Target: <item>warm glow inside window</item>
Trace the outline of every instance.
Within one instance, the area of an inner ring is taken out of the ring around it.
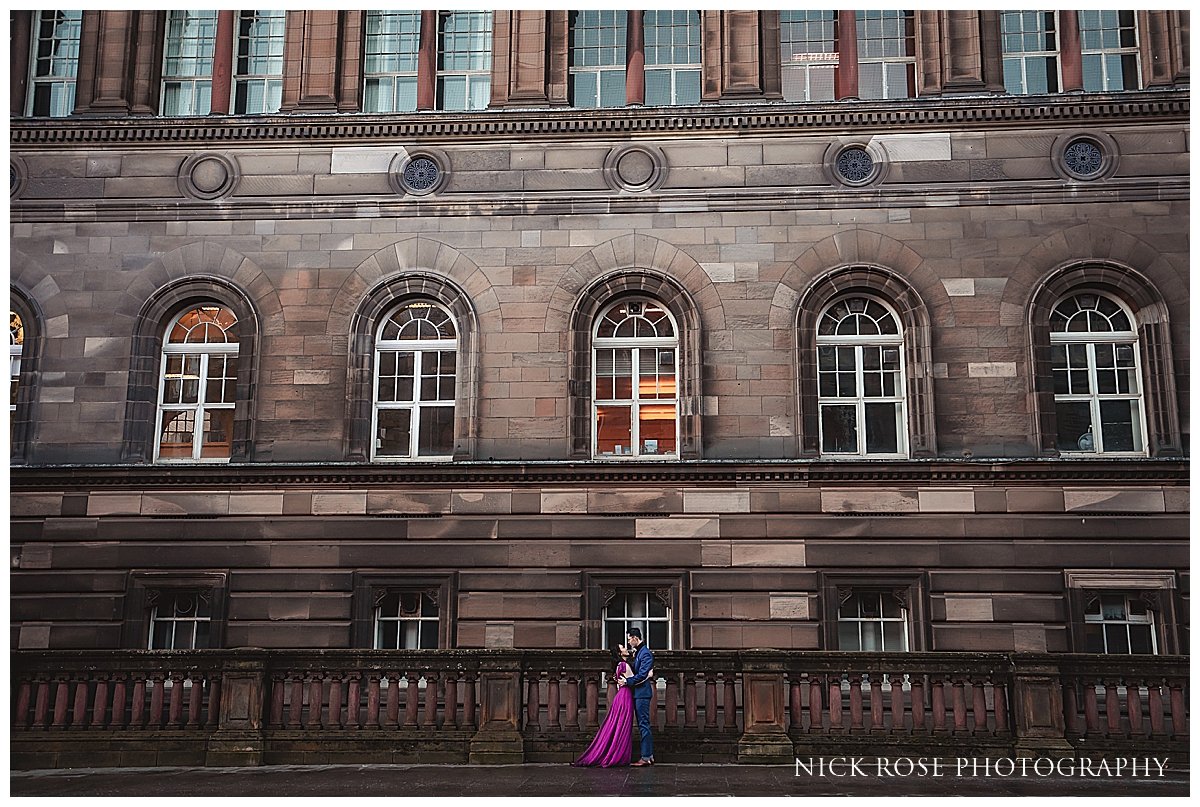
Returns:
[[[232,311],[217,304],[206,304],[185,311],[173,321],[164,339],[158,417],[156,460],[162,461],[226,461],[230,458],[236,393],[239,348],[236,317]]]
[[[825,310],[818,323],[817,346],[818,399],[821,453],[827,455],[899,457],[907,454],[907,441],[903,337],[895,313],[871,297],[853,296],[836,301]]]
[[[1130,314],[1113,299],[1097,293],[1079,293],[1065,299],[1056,305],[1050,318],[1051,358],[1053,368],[1058,449],[1065,453],[1145,453],[1145,433],[1137,337]]]
[[[457,368],[457,336],[453,319],[445,309],[433,302],[420,300],[404,304],[384,321],[378,332],[375,354],[374,432],[373,455],[374,459],[451,459],[454,448],[454,426]]]
[[[597,319],[593,336],[594,455],[598,457],[676,458],[678,449],[678,338],[674,320],[660,303],[646,298],[636,298],[610,305]]]

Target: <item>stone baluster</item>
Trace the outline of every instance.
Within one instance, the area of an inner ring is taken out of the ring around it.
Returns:
[[[308,711],[304,725],[306,729],[319,729],[321,725],[323,699],[323,687],[322,672],[312,670],[309,674],[308,699]]]
[[[966,702],[964,686],[964,681],[962,677],[956,677],[952,683],[952,698],[954,729],[954,733],[961,735],[967,733],[966,709]]]
[[[693,672],[684,673],[685,719],[684,727],[694,729],[697,727],[697,715],[698,711],[697,700],[697,689],[699,685],[697,681],[697,675]]]
[[[301,724],[304,698],[304,677],[302,672],[295,672],[291,674],[290,695],[290,701],[288,705],[287,728],[299,728]]]
[[[444,715],[442,729],[451,730],[457,727],[458,700],[457,687],[458,672],[454,671],[447,671],[443,673],[444,683]]]
[[[148,725],[152,729],[162,728],[164,721],[164,708],[165,686],[166,677],[164,673],[154,671],[150,676],[152,683],[152,687]]]
[[[1064,728],[1067,735],[1076,735],[1081,733],[1078,723],[1078,712],[1077,708],[1078,698],[1077,688],[1075,679],[1069,678],[1065,681],[1063,694],[1064,706]]]
[[[1151,736],[1156,739],[1160,739],[1166,736],[1164,710],[1164,706],[1159,681],[1154,681],[1149,683],[1149,692],[1148,696],[1151,732]]]
[[[420,675],[415,672],[408,672],[406,676],[407,690],[405,700],[405,711],[404,726],[409,727],[417,726],[417,718],[419,703],[419,685]]]
[[[596,675],[589,675],[585,682],[585,728],[590,731],[596,729],[598,725],[598,697],[599,683]]]
[[[1127,706],[1130,734],[1135,738],[1141,739],[1144,735],[1142,715],[1141,687],[1139,683],[1127,681]]]
[[[170,675],[171,686],[169,699],[168,726],[173,729],[181,728],[183,716],[183,689],[184,673],[176,672]]]
[[[401,673],[397,670],[387,670],[384,675],[388,682],[386,697],[386,708],[384,725],[389,728],[393,728],[399,726],[400,692]],[[411,697],[407,700],[415,702],[415,697]]]
[[[797,675],[790,675],[788,680],[789,698],[788,716],[789,720],[788,727],[790,732],[795,733],[802,731],[803,725],[801,684]]]
[[[540,674],[531,670],[527,674],[526,727],[533,729],[540,729],[539,717],[540,705]],[[609,702],[611,705],[612,699],[610,694]]]
[[[829,675],[827,679],[828,684],[829,702],[830,732],[839,733],[844,732],[843,721],[841,678],[839,674],[835,673]]]
[[[714,729],[717,725],[717,699],[716,674],[707,670],[704,674],[705,684],[705,729]]]
[[[931,686],[931,696],[932,728],[935,733],[946,733],[946,715],[944,682],[939,675],[932,679]]]
[[[808,715],[809,713],[809,731],[815,733],[823,733],[824,724],[823,719],[822,697],[824,682],[823,676],[815,675],[810,677]]]
[[[208,713],[206,721],[206,725],[212,728],[219,727],[221,703],[223,691],[223,683],[221,675],[215,672],[210,674],[208,685],[209,687],[209,700]]]
[[[668,729],[678,727],[679,685],[678,675],[673,674],[666,677],[665,702],[665,725]]]
[[[54,700],[52,728],[61,729],[66,729],[67,710],[69,699],[69,683],[66,677],[59,676],[57,680],[56,692]]]
[[[201,707],[204,685],[203,673],[195,672],[190,677],[189,693],[185,723],[186,727],[193,729],[198,728],[200,723]]]
[[[993,682],[993,705],[995,720],[995,734],[1009,734],[1009,720],[1006,684]],[[1072,701],[1069,712],[1073,714],[1074,706]]]
[[[1168,681],[1170,692],[1171,713],[1173,729],[1173,738],[1182,739],[1189,737],[1189,727],[1183,695],[1183,684],[1181,680]]]
[[[973,701],[972,705],[973,725],[973,732],[979,734],[987,734],[987,715],[985,691],[983,681],[979,679],[972,681]]]
[[[105,727],[108,696],[108,676],[100,673],[97,677],[91,720],[91,726],[96,729],[101,729]]]
[[[653,689],[652,687],[650,701],[649,712],[650,722],[652,727],[656,727],[658,724],[658,693],[656,684],[652,680]]]
[[[365,727],[369,729],[383,726],[380,710],[381,695],[380,690],[381,677],[379,673],[372,671],[367,673],[367,705],[365,719]]]
[[[33,727],[43,729],[47,727],[50,699],[49,695],[50,685],[49,680],[45,678],[39,678],[37,681],[35,701]]]
[[[86,728],[88,699],[88,692],[89,686],[86,678],[76,681],[75,690],[75,694],[71,718],[70,729],[75,730],[81,730]]]
[[[891,719],[891,733],[903,733],[905,726],[905,711],[903,681],[904,677],[903,673],[893,672],[889,674],[890,693],[889,708]]]
[[[912,726],[914,734],[924,733],[925,727],[925,711],[924,692],[925,688],[923,675],[914,675],[910,682],[910,695]]]
[[[325,728],[341,729],[344,725],[342,714],[342,686],[343,676],[341,671],[332,671],[330,675],[330,683],[329,706]]]
[[[850,709],[850,732],[857,732],[863,730],[863,707],[862,684],[862,675],[858,673],[851,673],[848,678],[850,687],[849,697]]]
[[[560,704],[559,681],[560,672],[553,670],[548,672],[547,693],[547,730],[558,730],[561,728],[559,712]]]
[[[138,672],[132,674],[134,682],[132,697],[130,724],[131,728],[140,729],[144,726],[145,695],[146,679],[145,674]]]
[[[355,670],[349,674],[349,679],[347,695],[347,720],[346,727],[359,730],[362,726],[360,704],[361,698],[361,674]]]
[[[117,729],[123,729],[127,726],[125,713],[126,691],[126,674],[117,672],[113,677],[113,683],[112,708],[110,722],[110,728]]]
[[[476,714],[476,674],[472,672],[468,672],[465,678],[465,688],[463,698],[463,720],[461,725],[465,729],[473,729],[477,726],[475,714]]]
[[[724,713],[724,728],[731,731],[736,730],[737,723],[736,682],[734,673],[723,673],[724,687],[723,707]]]
[[[426,682],[424,708],[421,723],[421,728],[436,728],[437,724],[437,713],[436,715],[438,696],[439,676],[430,670],[424,673]]]
[[[274,674],[272,677],[271,704],[269,722],[270,727],[277,729],[282,727],[283,723],[283,715],[285,695],[286,681],[285,677],[281,674]]]
[[[1100,730],[1097,698],[1094,682],[1084,679],[1082,683],[1084,688],[1084,704],[1085,730],[1086,736],[1094,737],[1098,735]]]
[[[1105,735],[1111,737],[1122,736],[1120,701],[1118,688],[1120,681],[1113,679],[1104,681],[1105,689],[1105,704],[1106,716]]]
[[[875,673],[870,675],[870,709],[871,721],[870,732],[875,733],[884,732],[884,717],[881,673]]]
[[[30,682],[26,679],[22,679],[18,687],[17,705],[13,715],[13,726],[16,728],[24,728],[28,725],[30,701],[31,701],[31,687]]]
[[[578,729],[579,694],[578,681],[578,676],[574,673],[568,673],[566,684],[565,713],[564,725],[573,731]]]

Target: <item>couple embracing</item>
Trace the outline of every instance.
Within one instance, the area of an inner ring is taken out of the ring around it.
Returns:
[[[640,758],[631,767],[646,767],[654,764],[650,714],[650,704],[654,689],[653,654],[644,643],[640,628],[632,627],[627,631],[627,645],[617,645],[612,651],[617,664],[614,675],[618,685],[618,691],[611,704],[605,720],[591,744],[574,765],[608,767],[629,765],[632,754],[631,725],[635,712],[641,740]]]

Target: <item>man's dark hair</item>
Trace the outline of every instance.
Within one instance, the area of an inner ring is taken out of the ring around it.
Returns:
[[[634,637],[640,640],[643,640],[642,634],[640,628],[636,627],[631,627],[627,629],[627,635]]]

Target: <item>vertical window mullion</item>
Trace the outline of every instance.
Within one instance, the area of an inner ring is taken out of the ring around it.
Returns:
[[[203,351],[200,355],[200,363],[197,396],[195,407],[193,430],[193,459],[197,460],[201,458],[202,448],[204,414],[206,410],[206,397],[209,353]]]
[[[1090,397],[1089,404],[1092,415],[1093,443],[1095,452],[1102,454],[1104,450],[1102,433],[1103,433],[1096,357],[1095,350],[1096,342],[1087,342],[1086,350]]]

